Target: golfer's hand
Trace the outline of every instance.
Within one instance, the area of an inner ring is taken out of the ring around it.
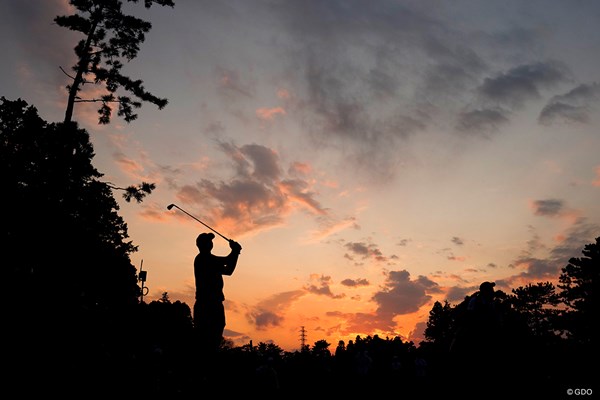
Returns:
[[[229,245],[232,250],[238,253],[240,253],[242,249],[241,245],[237,242],[233,240],[230,239],[229,241]]]

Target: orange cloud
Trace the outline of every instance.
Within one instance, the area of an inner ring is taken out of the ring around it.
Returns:
[[[299,162],[295,162],[290,166],[289,171],[290,174],[294,174],[309,175],[312,171],[312,167],[308,164]]]
[[[132,159],[127,157],[122,153],[116,153],[115,156],[117,162],[120,166],[123,171],[129,175],[134,176],[139,176],[144,169],[142,165],[136,161]]]
[[[281,107],[277,107],[273,108],[260,108],[256,110],[256,113],[257,117],[263,120],[273,120],[276,115],[279,114],[285,115],[286,111]]]

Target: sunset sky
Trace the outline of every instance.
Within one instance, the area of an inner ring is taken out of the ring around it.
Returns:
[[[97,125],[97,104],[76,104],[75,119],[90,132],[96,154],[93,164],[116,187],[153,181],[158,188],[140,204],[125,202],[116,191],[131,241],[139,247],[131,262],[147,271],[148,302],[167,292],[171,301],[194,302],[193,264],[196,235],[209,230],[177,209],[166,210],[173,202],[226,236],[240,242],[243,248],[235,274],[225,278],[226,336],[237,345],[272,341],[287,351],[300,348],[300,328],[305,327],[307,345],[325,338],[333,350],[339,341],[375,334],[419,342],[434,301],[457,303],[489,279],[505,292],[528,283],[555,281],[570,257],[580,257],[582,248],[600,235],[600,1],[401,1],[253,0],[223,1],[175,0],[175,8],[132,6],[133,14],[153,23],[138,56],[123,68],[124,75],[143,80],[145,89],[170,101],[163,111],[146,102],[130,125],[115,115],[109,125]],[[53,23],[54,16],[71,13],[66,0],[1,0],[0,5],[2,52],[0,97],[27,100],[47,121],[62,122],[66,101],[67,70],[75,63],[73,48],[82,37]],[[227,242],[217,235],[213,253],[225,256],[229,251]],[[101,87],[85,86],[82,98],[102,93]]]

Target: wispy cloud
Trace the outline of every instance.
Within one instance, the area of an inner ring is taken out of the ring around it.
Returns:
[[[493,104],[500,106],[508,106],[512,108],[522,106],[527,100],[537,99],[541,97],[540,90],[554,87],[558,83],[566,81],[569,74],[567,67],[557,62],[550,61],[548,62],[539,62],[517,66],[492,78],[485,78],[478,90],[485,100],[489,101]]]
[[[539,122],[544,125],[550,125],[557,122],[562,121],[566,123],[589,123],[593,109],[592,106],[597,103],[600,98],[600,84],[595,82],[591,84],[582,84],[576,87],[565,94],[554,96],[542,110],[538,118]]]

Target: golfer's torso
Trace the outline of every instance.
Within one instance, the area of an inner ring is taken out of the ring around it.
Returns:
[[[194,264],[194,270],[196,290],[196,300],[211,301],[223,301],[224,299],[223,289],[224,283],[222,275],[222,270],[224,266],[219,259],[211,254],[207,255],[203,255],[199,254],[196,258]]]

